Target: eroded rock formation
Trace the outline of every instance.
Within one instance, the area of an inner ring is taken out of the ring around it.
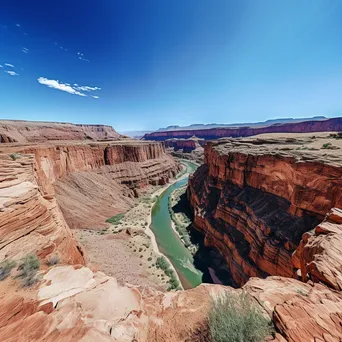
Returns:
[[[6,152],[8,160],[10,154],[29,155],[34,155],[34,165],[37,182],[41,191],[46,198],[56,197],[60,208],[67,222],[71,228],[84,228],[88,227],[99,228],[107,225],[105,219],[125,210],[132,204],[132,198],[138,195],[139,189],[151,184],[166,184],[170,178],[174,177],[179,169],[179,164],[165,152],[163,145],[157,142],[119,141],[120,142],[103,143],[99,142],[89,143],[79,142],[13,146],[6,146],[0,150]]]
[[[194,227],[203,232],[206,244],[217,248],[225,258],[232,272],[233,279],[237,285],[243,285],[251,277],[265,277],[269,275],[278,275],[288,277],[295,277],[291,257],[301,239],[302,234],[313,229],[333,206],[342,207],[342,165],[339,161],[339,150],[322,150],[310,146],[318,143],[313,139],[278,139],[261,140],[252,138],[243,140],[230,140],[207,144],[205,150],[205,162],[189,180],[188,197],[194,210]],[[336,140],[336,148],[341,140]]]
[[[50,140],[117,140],[120,136],[111,126],[101,125],[80,125],[68,123],[40,122],[8,120],[0,120],[0,143],[10,143],[17,142],[21,143],[32,142],[42,142]]]
[[[144,139],[153,140],[165,140],[173,138],[183,139],[187,139],[193,136],[204,139],[209,140],[217,139],[225,137],[245,137],[267,133],[298,133],[319,132],[342,131],[342,118],[332,118],[334,119],[317,120],[289,123],[284,123],[262,126],[263,127],[257,126],[243,127],[200,129],[189,130],[161,131],[157,131],[149,134],[145,134]]]
[[[35,171],[35,160],[32,155],[22,156],[16,160],[12,160],[8,155],[0,155],[0,260],[7,258],[16,260],[29,253],[36,253],[42,260],[51,254],[58,254],[63,263],[77,264],[78,263],[83,264],[84,260],[81,248],[73,238],[69,228],[66,223],[58,206],[54,195],[46,195],[41,191],[37,181],[37,175]]]

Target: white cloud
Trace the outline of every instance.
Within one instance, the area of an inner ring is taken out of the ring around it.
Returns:
[[[23,52],[27,54],[29,51],[30,50],[24,47],[22,48],[22,52]]]
[[[2,64],[1,66],[0,64],[0,68],[3,68]]]
[[[75,84],[74,83],[75,89],[82,91],[86,91],[88,92],[93,91],[100,90],[102,89],[98,87],[82,86],[78,86]]]
[[[6,66],[14,68],[14,65],[7,63],[5,63],[5,67]]]
[[[18,27],[22,26],[20,24],[16,24],[17,28]]]
[[[57,80],[50,80],[46,78],[42,77],[39,77],[38,80],[39,83],[55,89],[59,90],[72,94],[86,97],[88,95],[84,94],[73,88],[69,85],[62,83],[61,83]]]
[[[17,73],[13,71],[9,71],[5,70],[5,72],[12,76],[17,76],[20,74],[17,74]]]
[[[72,85],[68,83],[63,83],[57,80],[50,80],[44,77],[39,77],[38,80],[39,83],[55,89],[70,93],[71,94],[77,95],[85,97],[88,96],[88,95],[83,92],[89,92],[101,90],[101,88],[94,86],[79,86],[76,82]],[[90,97],[91,96],[94,98],[99,98],[99,96],[89,94]]]

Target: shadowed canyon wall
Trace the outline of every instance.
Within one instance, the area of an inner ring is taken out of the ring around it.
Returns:
[[[262,141],[253,138],[238,141],[230,140],[207,144],[205,148],[205,162],[189,180],[188,196],[194,211],[194,227],[204,233],[206,244],[217,248],[225,258],[231,270],[234,281],[239,285],[243,285],[251,276],[264,277],[271,275],[278,275],[288,277],[295,277],[291,256],[301,240],[302,234],[313,229],[333,206],[342,207],[342,194],[339,190],[342,186],[342,168],[340,163],[336,162],[334,151],[325,152],[324,157],[320,150],[315,151],[299,150],[302,142],[289,139]]]

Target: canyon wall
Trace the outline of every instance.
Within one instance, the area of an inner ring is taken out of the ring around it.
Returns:
[[[0,147],[0,152],[13,153],[21,155],[34,155],[35,165],[35,170],[39,187],[44,196],[56,197],[59,206],[70,228],[101,228],[107,226],[106,219],[129,208],[133,202],[133,198],[139,195],[139,191],[150,184],[157,185],[164,185],[179,172],[179,165],[173,158],[166,154],[162,143],[154,142],[123,141],[109,143],[101,142],[86,143],[75,142],[69,143],[65,142],[28,145],[17,145]]]
[[[164,140],[174,138],[183,139],[187,139],[193,136],[208,140],[218,139],[224,137],[246,137],[266,133],[298,133],[319,132],[342,131],[342,118],[334,118],[332,119],[307,121],[290,123],[276,124],[262,127],[258,126],[223,128],[202,129],[190,130],[161,131],[157,131],[149,134],[145,134],[144,139],[151,140]]]
[[[337,150],[324,150],[312,147],[318,143],[313,140],[277,139],[262,140],[252,138],[238,141],[230,140],[208,143],[205,148],[205,162],[189,180],[187,193],[194,211],[194,227],[204,233],[206,244],[217,248],[225,258],[231,270],[233,279],[237,285],[243,285],[251,277],[265,277],[269,275],[278,275],[288,277],[296,277],[293,267],[291,255],[299,244],[303,233],[312,230],[332,207],[342,207],[342,168],[340,147],[336,146]],[[341,144],[339,139],[334,144]]]
[[[205,140],[201,139],[169,139],[164,141],[164,143],[165,147],[174,149],[174,151],[178,151],[180,150],[184,153],[189,153],[194,150],[199,149],[205,145]]]
[[[38,255],[40,259],[46,259],[50,254],[58,255],[61,262],[72,264],[83,264],[84,262],[82,249],[73,238],[69,228],[66,223],[58,206],[54,195],[45,196],[41,190],[37,182],[37,174],[35,168],[35,161],[34,156],[30,155],[22,156],[18,159],[14,160],[7,154],[0,154],[0,261],[4,260],[5,258],[17,260],[29,253],[34,253]]]
[[[41,122],[6,120],[0,120],[0,143],[10,143],[17,142],[21,143],[44,142],[50,140],[117,140],[121,135],[115,131],[112,126],[100,125],[82,125],[67,123]]]

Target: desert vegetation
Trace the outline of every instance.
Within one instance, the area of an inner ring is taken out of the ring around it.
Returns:
[[[116,225],[120,224],[121,220],[123,219],[125,215],[122,213],[115,215],[110,218],[109,218],[105,221],[108,223],[112,223],[110,224]]]
[[[17,277],[21,279],[22,285],[24,287],[28,287],[34,285],[39,279],[37,275],[37,273],[40,267],[40,262],[36,255],[34,254],[27,254],[20,262],[18,268],[19,273]]]
[[[16,262],[12,260],[7,260],[9,259],[2,261],[0,264],[0,281],[1,281],[7,278],[10,274],[12,270],[16,265]]]
[[[210,334],[213,342],[263,342],[266,336],[271,333],[270,321],[266,319],[258,308],[254,305],[249,297],[246,293],[242,292],[241,294],[229,294],[227,293],[217,298],[214,302],[208,319]]]
[[[176,289],[180,289],[180,284],[174,270],[172,269],[170,264],[164,256],[160,256],[159,258],[158,256],[156,263],[156,267],[162,269],[164,272],[169,278],[169,285],[168,291],[170,291]]]

